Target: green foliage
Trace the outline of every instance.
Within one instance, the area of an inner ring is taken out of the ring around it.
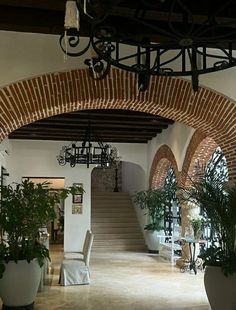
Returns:
[[[199,257],[203,259],[204,263],[203,262],[203,267],[207,266],[205,265],[216,266],[221,267],[223,272],[226,276],[236,273],[236,253],[235,251],[226,253],[223,249],[222,247],[210,246],[212,247],[207,248]]]
[[[228,275],[229,274],[236,273],[236,249],[235,245],[236,239],[236,188],[235,183],[232,187],[224,186],[213,170],[207,177],[198,182],[194,183],[192,187],[188,190],[185,190],[183,195],[184,199],[192,202],[202,207],[202,208],[211,224],[212,228],[215,232],[219,241],[217,246],[211,247],[205,251],[202,255],[206,265],[211,264],[209,265],[221,266],[224,273]]]
[[[192,227],[193,228],[194,236],[196,236],[196,235],[201,229],[204,222],[204,220],[203,216],[202,216],[198,214],[195,214],[187,216]]]
[[[164,228],[163,224],[164,216],[164,208],[167,201],[167,192],[163,190],[159,189],[150,189],[148,190],[144,190],[139,192],[135,194],[134,198],[134,202],[138,204],[141,209],[146,210],[150,218],[150,223],[146,225],[144,229],[148,230],[159,231]]]
[[[49,252],[45,245],[39,242],[39,230],[56,217],[54,209],[54,205],[64,199],[70,194],[74,194],[79,192],[83,192],[83,188],[72,187],[58,191],[53,191],[48,188],[48,183],[43,183],[35,184],[26,180],[19,184],[4,186],[1,187],[0,223],[1,238],[0,247],[0,279],[4,271],[4,262],[8,262],[11,260],[16,261],[25,259],[29,262],[35,258],[37,258],[39,265],[42,266],[45,258],[49,259]]]

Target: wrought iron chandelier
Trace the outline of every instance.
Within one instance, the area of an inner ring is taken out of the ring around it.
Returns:
[[[67,5],[65,21],[65,32],[60,39],[61,48],[68,56],[81,56],[87,52],[91,46],[95,52],[95,56],[85,60],[92,78],[101,79],[108,75],[111,66],[136,73],[137,79],[137,86],[139,91],[144,91],[148,88],[150,76],[154,75],[167,76],[191,76],[193,90],[197,92],[199,83],[199,75],[230,68],[236,65],[236,59],[233,52],[236,46],[236,30],[235,5],[234,0],[220,1],[159,0],[138,0],[134,1],[110,0],[77,0],[75,1],[67,1]],[[89,38],[85,46],[81,46],[81,37]]]
[[[78,142],[72,142],[67,146],[63,146],[60,153],[57,157],[58,163],[63,166],[69,163],[70,167],[75,167],[76,164],[86,164],[88,169],[91,164],[103,168],[116,167],[117,163],[119,163],[120,159],[118,155],[118,151],[116,148],[102,142],[98,136],[91,130],[91,125],[89,121],[88,127],[86,131],[84,139],[81,145],[78,145]],[[91,142],[95,140],[95,147]]]

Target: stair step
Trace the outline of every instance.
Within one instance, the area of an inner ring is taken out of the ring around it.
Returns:
[[[102,213],[96,212],[92,212],[92,217],[101,218],[105,218],[103,217],[110,218],[132,218],[134,217],[134,213],[132,212],[126,212],[125,214],[120,212],[113,212],[112,214],[108,212],[100,212]]]
[[[112,207],[114,208],[109,207],[105,208],[106,207],[99,207],[101,208],[96,208],[92,209],[92,212],[93,214],[98,213],[104,213],[108,212],[113,213],[113,212],[115,213],[119,213],[117,212],[124,214],[131,213],[135,214],[135,210],[134,209],[129,207],[128,208],[124,208],[121,210],[120,208],[116,208]]]
[[[95,240],[94,238],[93,247],[105,246],[109,246],[126,245],[144,245],[143,239],[139,238],[141,239],[126,239],[108,240]]]
[[[92,226],[95,223],[136,223],[137,221],[136,219],[132,217],[130,218],[113,217],[108,218],[104,217],[96,217],[98,218],[93,218],[92,221]]]
[[[120,247],[113,247],[108,249],[107,247],[101,248],[97,248],[92,250],[92,252],[96,253],[97,252],[114,252],[128,251],[135,252],[139,252],[146,253],[147,251],[148,250],[144,247],[139,246],[141,247],[122,246],[118,246]]]
[[[94,228],[93,226],[93,231],[96,231],[96,234],[117,234],[124,233],[128,234],[137,233],[141,234],[140,231],[139,227],[132,227],[134,226],[128,227],[117,227],[109,226],[111,227],[106,227],[102,226],[104,227]]]
[[[132,228],[130,227],[137,228],[140,232],[140,228],[137,222],[125,222],[121,221],[123,222],[109,222],[104,225],[104,223],[96,223],[98,222],[92,223],[92,229],[109,228]]]
[[[97,234],[96,232],[94,239],[95,240],[104,240],[108,239],[108,240],[131,239],[138,239],[142,236],[141,233],[111,233]]]
[[[97,192],[92,194],[92,221],[91,225],[95,236],[92,251],[107,251],[109,250],[114,251],[118,250],[125,251],[129,250],[136,251],[145,251],[146,248],[142,232],[138,223],[135,209],[133,206],[132,201],[128,193],[115,193],[111,192],[109,193],[105,192],[99,193]]]
[[[125,203],[120,204],[117,202],[113,203],[112,201],[112,203],[108,202],[103,202],[99,203],[95,202],[97,203],[92,204],[92,209],[99,209],[101,208],[114,209],[112,208],[117,209],[121,209],[123,211],[125,209],[134,209],[132,205],[133,204],[129,204]]]

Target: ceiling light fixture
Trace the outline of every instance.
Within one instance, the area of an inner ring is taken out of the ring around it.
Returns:
[[[236,65],[236,59],[233,53],[236,41],[236,24],[234,0],[218,1],[211,7],[212,1],[205,1],[204,5],[198,4],[194,1],[184,0],[143,0],[131,1],[111,0],[107,1],[97,0],[78,0],[74,1],[67,1],[67,6],[65,22],[66,33],[60,37],[60,46],[68,56],[81,56],[87,52],[91,45],[97,56],[85,60],[85,64],[89,66],[89,72],[94,79],[102,79],[108,74],[111,66],[136,73],[137,77],[137,86],[139,91],[144,91],[148,88],[150,76],[154,75],[165,76],[191,76],[193,90],[197,92],[199,84],[199,75],[218,71],[232,67]],[[81,47],[81,37],[89,37],[86,46]],[[80,29],[78,29],[78,22],[80,18]],[[73,19],[74,23],[68,22]],[[69,14],[71,18],[67,19]]]
[[[64,167],[68,162],[71,167],[75,167],[76,164],[86,164],[88,169],[91,164],[101,168],[116,167],[120,160],[120,158],[118,154],[118,150],[116,148],[102,142],[100,138],[91,130],[91,125],[89,121],[88,126],[86,131],[84,139],[81,145],[78,145],[78,142],[72,142],[67,146],[63,146],[60,153],[57,157],[58,163]],[[95,146],[91,142],[95,140]]]

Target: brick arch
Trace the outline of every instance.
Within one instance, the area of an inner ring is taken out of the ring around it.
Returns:
[[[165,177],[166,177],[169,167],[172,167],[175,173],[178,182],[179,178],[179,174],[176,160],[174,155],[171,149],[166,145],[162,145],[157,151],[152,162],[152,165],[150,170],[149,181],[149,187],[151,188],[158,187],[160,188],[164,186]]]
[[[187,148],[181,174],[181,180],[183,185],[186,186],[190,185],[190,178],[195,180],[196,176],[196,167],[195,167],[198,160],[203,164],[207,164],[207,163],[211,156],[214,151],[218,145],[217,144],[212,138],[205,135],[199,130],[198,130],[194,132],[194,133]]]
[[[234,102],[225,96],[205,87],[200,87],[197,93],[192,92],[191,82],[178,78],[151,76],[149,88],[145,93],[136,94],[135,75],[130,72],[114,69],[110,73],[104,80],[95,82],[89,77],[87,69],[79,69],[66,72],[52,73],[13,83],[0,89],[0,140],[4,139],[9,133],[22,126],[40,119],[63,113],[86,109],[123,109],[141,111],[167,117],[183,123],[196,129],[200,129],[205,135],[213,138],[221,147],[226,157],[231,162],[230,171],[230,178],[236,178],[236,158],[235,154],[236,146],[235,132],[236,106]]]

